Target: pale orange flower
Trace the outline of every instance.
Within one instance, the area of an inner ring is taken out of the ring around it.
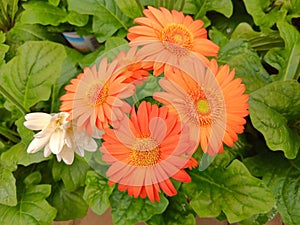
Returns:
[[[130,105],[122,100],[133,95],[135,92],[135,87],[131,84],[123,82],[129,77],[119,75],[116,71],[117,65],[117,61],[108,64],[106,57],[100,63],[98,71],[95,64],[91,69],[86,67],[83,73],[79,74],[77,78],[71,80],[71,84],[64,87],[67,91],[60,99],[62,103],[60,110],[71,114],[71,118],[77,121],[78,131],[85,130],[88,135],[92,135],[93,132],[97,131],[97,128],[101,130],[109,126],[113,122],[119,121],[123,119],[125,113],[130,111]]]
[[[203,151],[213,156],[217,153],[223,151],[223,142],[229,146],[233,146],[234,143],[238,138],[237,134],[242,133],[244,129],[243,125],[247,122],[244,117],[248,115],[248,95],[244,94],[245,87],[240,78],[234,79],[235,70],[230,72],[229,65],[223,65],[219,69],[214,59],[210,64],[210,68],[207,68],[199,66],[191,67],[188,74],[176,69],[166,74],[167,79],[160,80],[160,85],[167,92],[154,93],[154,98],[159,101],[178,111],[183,121],[190,126],[190,129],[196,131],[190,133],[195,134],[193,139],[199,141]]]
[[[202,20],[193,20],[191,16],[184,16],[184,14],[175,10],[170,11],[162,7],[159,10],[150,6],[143,11],[146,17],[141,17],[134,20],[139,26],[131,27],[127,36],[130,41],[130,46],[143,46],[139,52],[139,54],[146,60],[154,62],[154,75],[159,75],[163,72],[169,69],[170,65],[179,65],[189,63],[196,57],[200,58],[204,63],[209,62],[205,56],[217,56],[219,49],[219,47],[211,41],[207,39],[207,31],[203,26],[204,24]]]
[[[191,158],[197,146],[197,143],[191,142],[188,127],[183,125],[179,120],[177,114],[169,112],[167,107],[159,107],[156,105],[152,105],[143,101],[136,112],[133,106],[130,118],[125,117],[119,127],[115,129],[104,129],[105,133],[103,136],[104,141],[100,150],[103,154],[103,161],[110,165],[106,173],[110,184],[118,183],[118,187],[121,192],[127,190],[130,196],[145,198],[147,195],[151,202],[160,201],[159,193],[161,189],[167,196],[174,196],[177,192],[170,179],[172,178],[182,182],[188,182],[192,179],[184,170],[184,168],[191,168],[197,165],[195,159]]]

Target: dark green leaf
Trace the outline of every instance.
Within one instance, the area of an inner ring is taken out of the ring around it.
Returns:
[[[278,80],[286,80],[295,79],[297,80],[300,75],[300,34],[295,27],[291,25],[286,22],[278,22],[277,25],[281,36],[284,40],[285,44],[285,48],[274,48],[269,51],[264,58],[265,61],[278,70],[278,74],[275,79]]]
[[[19,54],[1,68],[0,77],[1,84],[6,91],[9,92],[12,97],[11,101],[19,104],[29,111],[29,108],[40,101],[48,100],[51,92],[51,86],[55,83],[56,79],[61,73],[61,67],[66,55],[63,46],[47,41],[28,41],[19,48]],[[28,57],[28,52],[30,52],[30,57]]]
[[[69,192],[67,191],[62,183],[56,183],[53,187],[52,193],[48,200],[57,210],[57,215],[55,219],[55,220],[62,221],[85,217],[84,216],[86,215],[88,209],[88,205],[87,204],[82,197],[82,190],[78,190],[73,192]]]
[[[11,206],[0,205],[0,224],[11,225],[23,224],[38,225],[49,225],[54,220],[56,213],[55,208],[51,207],[45,199],[48,197],[51,191],[51,185],[39,185],[26,187],[22,192],[18,204],[15,206],[9,207]]]
[[[243,40],[230,40],[226,45],[221,47],[219,54],[218,62],[222,63],[226,63],[230,65],[232,69],[236,69],[236,77],[239,77],[243,79],[243,82],[246,86],[246,92],[252,92],[264,86],[271,81],[269,75],[262,66],[261,61],[259,57],[255,51],[251,48],[249,43]]]
[[[5,44],[3,44],[5,40],[5,36],[3,32],[0,29],[0,66],[5,62],[4,59],[5,55],[9,48],[9,46]]]
[[[5,165],[0,161],[0,204],[6,205],[9,206],[14,206],[17,204],[16,187],[16,181],[12,173],[12,170]],[[0,207],[1,209],[1,205]]]
[[[130,196],[128,196],[127,192],[120,192],[116,188],[110,197],[110,199],[112,210],[111,212],[114,224],[117,225],[131,225],[141,221],[145,221],[149,220],[152,216],[156,214],[160,214],[165,211],[168,205],[168,200],[162,195],[160,195],[160,202],[151,203],[150,200],[138,198],[136,199]]]
[[[62,162],[57,162],[55,159],[53,162],[52,172],[54,180],[57,181],[62,180],[65,186],[65,189],[69,192],[75,191],[76,190],[80,187],[84,186],[86,177],[86,174],[90,167],[89,166],[84,159],[80,158],[76,156],[74,162],[70,165],[66,165],[66,164]]]
[[[250,107],[250,117],[254,127],[263,134],[268,146],[271,150],[282,150],[287,158],[295,158],[300,147],[300,136],[289,127],[289,121],[293,121],[300,118],[300,113],[299,109],[300,105],[300,84],[296,81],[276,81],[252,93],[249,101]]]
[[[299,189],[300,183],[300,160],[299,156],[294,160],[288,160],[284,159],[281,154],[268,152],[268,153],[249,158],[245,160],[246,165],[250,168],[256,171],[260,171],[261,176],[263,180],[273,193],[274,197],[275,195],[277,209],[280,214],[282,219],[285,224],[292,225],[296,225],[300,224],[300,214],[299,216],[300,205],[299,201],[300,195]]]
[[[127,1],[121,0],[115,0],[116,2],[116,3],[123,13],[130,18],[134,18],[138,17],[143,16],[141,9],[141,6],[137,3],[140,1],[132,0],[125,0]]]
[[[89,16],[85,14],[81,14],[77,12],[73,11],[70,11],[66,18],[69,23],[75,26],[82,27],[80,26],[84,26],[88,23],[89,17]]]
[[[36,1],[38,2],[33,1],[35,2],[29,2],[25,4],[23,4],[24,10],[21,17],[21,22],[23,23],[34,24],[51,25],[56,26],[67,21],[67,15],[68,15],[66,11],[58,7],[53,6],[53,5],[46,2]]]
[[[86,185],[84,193],[84,198],[94,212],[100,215],[104,213],[108,208],[110,204],[109,198],[114,189],[114,187],[108,185],[107,179],[97,173],[97,172],[93,171],[89,171],[87,174],[86,181]]]
[[[32,173],[27,176],[23,181],[23,182],[26,186],[35,185],[39,184],[41,182],[42,176],[40,172],[41,171],[36,171]]]
[[[225,169],[220,167],[210,168],[207,170],[197,174],[195,173],[191,174],[193,182],[184,184],[182,186],[183,190],[191,200],[190,205],[200,217],[216,217],[223,211],[230,223],[237,222],[247,218],[258,213],[266,213],[274,206],[274,199],[270,191],[265,186],[263,182],[252,176],[244,165],[236,159]]]

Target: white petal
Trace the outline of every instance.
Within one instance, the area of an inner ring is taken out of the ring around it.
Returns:
[[[35,138],[44,138],[45,136],[49,136],[50,138],[51,134],[56,130],[53,128],[47,127],[47,128],[42,130],[42,131],[39,132],[34,135]]]
[[[59,129],[57,129],[51,136],[49,144],[50,149],[53,154],[57,154],[60,153],[62,149],[65,142],[64,141],[65,137],[64,133],[65,133],[63,130]]]
[[[91,138],[86,138],[84,141],[84,149],[87,151],[93,152],[96,151],[96,150],[98,146],[95,140]]]
[[[64,147],[62,150],[57,156],[59,155],[67,165],[71,165],[73,163],[74,159],[74,151],[72,149],[65,146]]]
[[[51,155],[51,151],[49,147],[49,144],[47,144],[44,149],[44,157],[47,157]]]
[[[28,120],[24,122],[24,126],[28,128],[28,129],[35,130],[41,130],[46,127],[47,127],[50,122],[52,116],[48,114],[39,112],[35,112],[37,113],[30,113],[26,115],[25,114],[25,119]]]
[[[27,149],[27,153],[35,153],[41,149],[47,144],[49,140],[49,136],[45,136],[44,138],[34,138],[30,144],[29,145]]]

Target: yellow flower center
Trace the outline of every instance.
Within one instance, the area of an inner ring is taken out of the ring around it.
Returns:
[[[205,99],[201,99],[197,101],[196,105],[197,109],[200,114],[206,114],[210,112],[210,106],[207,100]]]
[[[138,138],[131,148],[130,159],[130,164],[134,166],[150,166],[155,164],[159,161],[160,157],[160,149],[158,144],[151,138]]]
[[[87,97],[90,104],[95,106],[96,105],[102,105],[106,100],[108,96],[109,89],[107,85],[105,84],[106,85],[99,84],[95,84],[88,90]]]
[[[161,31],[160,35],[160,39],[163,43],[167,50],[174,54],[178,56],[182,56],[187,55],[192,48],[193,36],[189,30],[182,24],[169,24]]]

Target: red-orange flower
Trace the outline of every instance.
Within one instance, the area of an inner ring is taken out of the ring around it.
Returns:
[[[184,168],[191,168],[197,165],[197,162],[191,157],[197,145],[190,140],[188,127],[183,125],[179,120],[177,114],[169,112],[167,107],[159,107],[143,101],[140,105],[136,113],[134,106],[132,109],[130,118],[125,117],[119,127],[115,129],[105,129],[105,133],[103,136],[104,141],[100,149],[103,153],[103,161],[110,165],[106,174],[110,180],[110,184],[118,183],[118,187],[120,191],[128,190],[128,194],[136,198],[139,196],[143,198],[147,196],[152,202],[156,201],[160,201],[159,193],[160,189],[169,196],[174,196],[177,192],[170,180],[171,177],[182,182],[188,182],[191,180],[189,175],[184,170]]]
[[[117,65],[117,61],[109,64],[105,57],[101,62],[97,71],[95,64],[91,69],[87,67],[85,68],[83,73],[79,74],[77,78],[71,80],[71,84],[66,86],[65,89],[67,90],[66,94],[61,97],[62,103],[60,110],[70,113],[72,119],[77,121],[77,126],[80,131],[85,130],[88,135],[91,135],[97,128],[101,130],[109,126],[113,122],[119,121],[123,119],[124,113],[129,112],[131,107],[124,101],[122,99],[132,96],[135,92],[135,87],[131,84],[123,82],[128,78],[125,76],[120,76],[116,71]]]
[[[175,10],[170,11],[162,7],[159,10],[150,6],[143,11],[146,17],[135,18],[135,22],[141,26],[137,26],[131,27],[127,36],[130,41],[130,46],[143,46],[140,52],[140,56],[146,60],[154,62],[154,75],[159,75],[163,72],[169,69],[170,65],[180,66],[180,64],[186,64],[193,60],[194,57],[199,57],[204,63],[208,62],[205,56],[217,56],[219,47],[211,41],[207,39],[207,31],[203,26],[204,24],[202,20],[193,20],[191,16],[184,16],[184,14]]]
[[[230,70],[228,65],[223,65],[219,69],[214,59],[210,64],[210,68],[207,68],[199,66],[191,67],[188,74],[176,69],[166,74],[167,79],[160,80],[160,85],[166,92],[155,93],[154,98],[175,109],[179,112],[183,121],[190,126],[191,130],[195,130],[191,133],[197,135],[192,138],[199,141],[203,151],[214,156],[217,152],[222,152],[223,148],[222,141],[229,146],[233,146],[234,142],[238,139],[237,134],[242,133],[244,129],[243,125],[247,122],[244,117],[248,115],[248,95],[244,94],[245,87],[241,82],[240,78],[234,79],[235,72]]]

